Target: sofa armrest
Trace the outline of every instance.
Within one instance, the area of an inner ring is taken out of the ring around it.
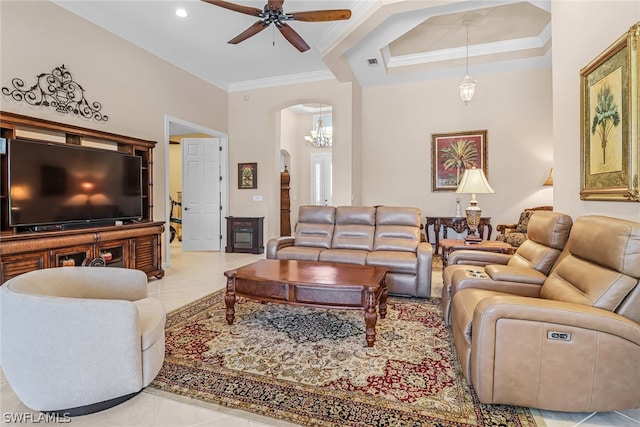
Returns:
[[[478,302],[473,315],[471,362],[471,381],[481,403],[505,404],[575,412],[607,411],[623,408],[634,408],[640,405],[640,374],[635,364],[640,354],[640,325],[615,313],[588,306],[550,300],[512,296],[490,296]]]
[[[419,297],[424,297],[428,298],[431,297],[432,264],[433,249],[431,244],[426,242],[422,242],[418,244],[416,252],[417,262],[417,291]]]
[[[621,337],[640,346],[640,325],[627,318],[609,311],[580,304],[576,304],[539,298],[533,298],[505,295],[487,297],[480,301],[476,307],[474,314],[474,335],[484,329],[492,329],[499,320],[508,319],[548,323],[594,331],[598,331]]]
[[[475,270],[471,267],[468,269],[457,269],[451,277],[451,284],[450,295],[453,295],[462,290],[467,288],[480,289],[502,293],[510,295],[528,297],[538,298],[541,290],[541,284],[531,283],[532,281],[507,280],[506,276],[499,280],[490,277],[487,273],[480,270]],[[522,280],[522,277],[513,276],[513,278]]]
[[[517,224],[513,223],[511,224],[498,224],[496,227],[497,232],[500,234],[504,234],[508,233],[515,232],[516,228],[517,228]]]
[[[277,253],[280,249],[294,245],[295,238],[292,236],[285,236],[281,237],[271,238],[267,243],[266,254],[266,259],[277,259]]]
[[[511,255],[483,251],[469,250],[458,250],[451,253],[448,258],[448,265],[459,264],[483,266],[491,264],[501,264],[506,265],[511,257]]]
[[[486,265],[485,270],[486,274],[492,279],[498,281],[506,281],[524,283],[528,283],[538,285],[542,285],[546,279],[548,277],[539,271],[532,268],[520,266],[498,265]]]

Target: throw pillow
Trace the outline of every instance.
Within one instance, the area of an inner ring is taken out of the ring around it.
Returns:
[[[530,210],[524,210],[521,214],[515,231],[521,233],[526,233],[527,231],[528,225],[530,218],[533,214],[536,211]]]

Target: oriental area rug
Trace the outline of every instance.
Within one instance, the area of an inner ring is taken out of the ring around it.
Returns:
[[[443,264],[441,256],[442,255],[434,254],[432,258],[432,271],[436,272],[444,270],[443,269]]]
[[[438,300],[389,297],[387,318],[378,320],[375,347],[366,347],[363,312],[356,310],[329,310],[258,302],[243,298],[237,298],[235,320],[232,326],[227,325],[223,289],[168,314],[166,330],[166,357],[163,367],[151,386],[170,398],[177,395],[224,407],[269,417],[303,426],[391,426],[461,426],[511,426],[534,427],[536,423],[528,408],[481,404],[462,376],[449,331],[443,324]]]

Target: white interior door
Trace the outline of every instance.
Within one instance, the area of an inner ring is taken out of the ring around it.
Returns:
[[[332,205],[332,157],[331,153],[315,153],[311,155],[311,171],[310,175],[311,181],[311,204],[316,205]]]
[[[182,182],[182,251],[206,251],[221,250],[221,159],[221,146],[219,138],[183,138],[182,143],[183,173]]]

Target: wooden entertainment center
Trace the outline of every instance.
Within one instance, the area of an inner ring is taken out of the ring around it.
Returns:
[[[156,142],[129,137],[0,111],[0,137],[5,139],[5,147],[0,147],[0,284],[22,273],[38,269],[77,265],[105,265],[142,270],[150,277],[164,277],[161,260],[161,237],[164,230],[164,222],[153,222],[153,205],[152,152]],[[71,144],[121,152],[141,157],[142,163],[142,184],[143,214],[141,220],[127,222],[120,225],[93,226],[71,229],[57,229],[34,232],[9,225],[9,195],[11,190],[8,184],[8,158],[6,147],[8,140],[15,138],[28,139],[60,144]]]

